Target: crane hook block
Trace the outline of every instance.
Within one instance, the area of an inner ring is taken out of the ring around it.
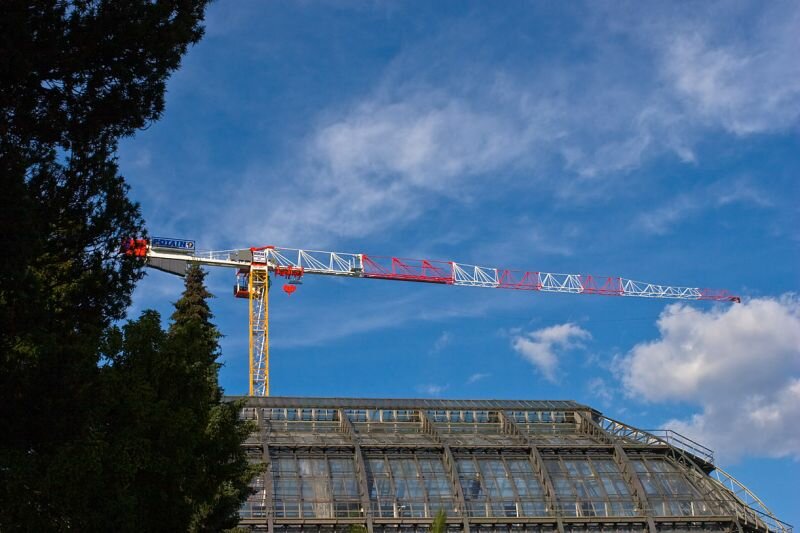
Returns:
[[[283,287],[284,292],[285,292],[289,295],[290,295],[296,291],[297,287],[295,284],[287,284],[283,285]]]

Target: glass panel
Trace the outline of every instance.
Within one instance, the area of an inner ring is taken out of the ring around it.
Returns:
[[[400,457],[383,454],[366,459],[369,494],[373,510],[377,516],[390,518],[411,517],[433,517],[439,509],[444,509],[451,516],[456,515],[453,503],[452,491],[441,457],[429,455]]]
[[[689,479],[680,467],[666,458],[635,459],[634,463],[640,480],[645,489],[652,512],[657,516],[692,516],[721,513],[719,501],[714,500],[705,500],[698,489]]]
[[[620,469],[611,456],[597,457],[588,455],[582,458],[549,458],[545,460],[546,468],[550,472],[558,501],[563,512],[568,516],[613,516],[623,512],[622,516],[630,516],[634,507],[630,489],[624,481]]]
[[[457,465],[461,487],[468,504],[468,511],[471,516],[495,516],[499,517],[540,516],[546,515],[542,488],[527,457],[505,458],[499,456],[487,457],[476,454],[470,458],[462,458],[457,461]],[[487,502],[479,505],[478,502]]]
[[[338,516],[361,516],[360,501],[353,459],[348,457],[307,457],[283,456],[273,460],[273,482],[276,517],[298,517],[331,518]],[[316,415],[312,413],[307,416]]]

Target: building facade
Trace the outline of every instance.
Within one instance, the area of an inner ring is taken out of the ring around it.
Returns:
[[[600,532],[735,532],[792,533],[791,526],[778,521],[755,495],[716,466],[711,451],[672,432],[645,432],[606,417],[590,407],[568,401],[429,400],[246,397],[242,417],[252,421],[257,429],[245,445],[251,460],[266,463],[265,471],[253,484],[254,492],[240,511],[240,526],[258,532],[335,532],[406,533],[428,531],[437,513],[446,513],[448,531],[485,533],[504,532],[567,533]]]

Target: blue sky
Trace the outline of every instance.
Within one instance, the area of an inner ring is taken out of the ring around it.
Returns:
[[[715,449],[720,464],[761,496],[780,518],[800,525],[796,499],[800,452],[800,308],[798,299],[800,166],[800,8],[796,2],[660,3],[292,2],[218,1],[208,9],[206,38],[191,50],[169,83],[165,117],[121,146],[120,165],[154,235],[195,239],[203,249],[268,245],[438,259],[542,271],[604,274],[669,284],[725,288],[742,295],[745,303],[672,305],[667,301],[549,294],[366,280],[308,279],[292,297],[274,290],[271,298],[272,392],[277,395],[572,399],[592,405],[609,416],[640,427],[671,427]],[[224,334],[222,384],[231,395],[247,392],[247,305],[231,296],[232,272],[209,272],[216,321]],[[153,271],[138,287],[131,316],[152,307],[168,316],[181,290],[181,280]]]

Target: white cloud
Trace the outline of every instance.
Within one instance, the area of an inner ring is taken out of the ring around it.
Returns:
[[[428,91],[421,91],[397,100],[371,100],[357,106],[341,119],[320,129],[315,136],[313,148],[323,164],[339,179],[350,179],[354,176],[401,177],[407,186],[451,194],[450,185],[468,176],[496,169],[521,155],[524,143],[517,137],[525,127],[525,123],[517,123],[505,113],[478,111],[469,101]]]
[[[615,391],[603,378],[595,377],[588,381],[587,386],[589,393],[598,399],[603,405],[609,405],[613,399]]]
[[[466,384],[469,385],[473,384],[490,376],[492,374],[486,373],[474,373],[467,379]]]
[[[665,422],[665,426],[709,445],[716,451],[718,458],[733,460],[746,455],[757,456],[800,458],[800,430],[796,427],[800,417],[800,378],[792,378],[776,389],[763,394],[755,392],[750,393],[730,394],[727,403],[721,401],[706,404],[702,413],[695,414],[687,420],[672,420]]]
[[[555,383],[557,377],[558,361],[559,354],[569,350],[583,347],[582,341],[591,339],[590,333],[572,322],[540,329],[529,333],[520,334],[512,336],[512,348],[525,359],[535,366],[545,379]]]
[[[437,353],[443,350],[447,346],[449,345],[452,340],[452,335],[446,331],[441,333],[439,337],[435,341],[431,349],[431,353]]]
[[[671,420],[669,426],[716,449],[723,455],[734,458],[741,455],[800,456],[800,404],[797,400],[800,393],[800,301],[791,295],[778,299],[754,299],[742,304],[702,311],[680,304],[667,306],[657,323],[661,335],[657,340],[636,345],[619,363],[622,381],[631,395],[658,402],[673,401],[689,403],[701,407],[701,412],[687,420]]]
[[[680,194],[664,204],[654,209],[640,214],[633,225],[633,229],[647,233],[662,235],[668,233],[673,226],[706,210],[712,208],[718,209],[733,204],[766,207],[772,204],[763,193],[743,179],[738,179],[727,182],[716,182],[704,187],[696,187],[693,191]]]
[[[717,35],[693,33],[678,33],[665,47],[663,72],[689,110],[700,117],[739,135],[780,130],[795,125],[800,113],[800,63],[796,59],[796,52],[800,45],[797,29],[800,25],[800,10],[795,9],[788,13],[782,13],[788,19],[780,21],[767,17],[769,24],[759,27],[747,42],[732,42],[727,38],[720,44],[711,44],[711,39],[719,39]]]
[[[291,185],[271,189],[275,210],[264,211],[260,198],[251,195],[265,180],[264,169],[253,167],[236,201],[245,209],[227,211],[226,216],[237,218],[235,224],[245,235],[262,233],[265,225],[282,234],[287,242],[340,237],[360,237],[373,234],[398,223],[405,224],[424,214],[426,209],[440,202],[465,200],[492,181],[491,173],[501,172],[520,159],[532,160],[534,140],[547,133],[537,130],[531,120],[518,117],[517,110],[496,102],[487,110],[484,101],[474,101],[437,89],[417,88],[390,94],[381,91],[320,121],[302,142],[305,147],[295,157]],[[245,216],[254,211],[265,213],[260,217]]]
[[[422,394],[429,396],[439,396],[445,391],[449,388],[449,385],[427,384],[422,384],[417,387],[417,391]]]

